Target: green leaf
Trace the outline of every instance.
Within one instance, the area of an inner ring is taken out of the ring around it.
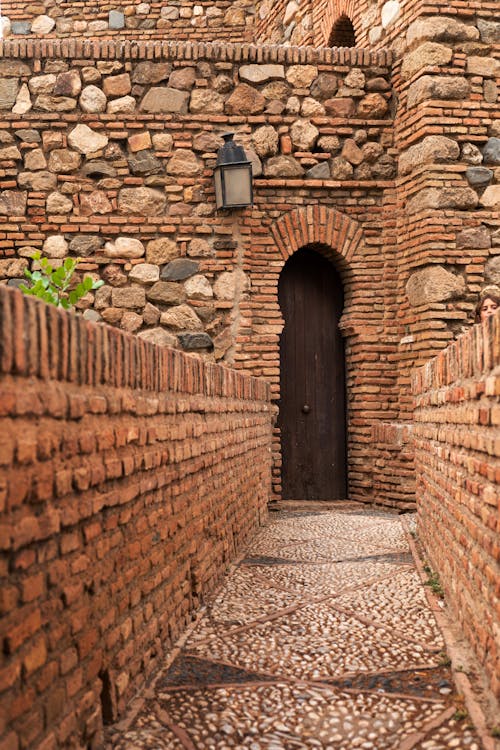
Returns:
[[[74,270],[78,262],[73,259],[68,257],[69,258],[66,258],[63,265],[66,271],[69,272]]]
[[[76,292],[76,290],[74,290],[69,293],[69,303],[70,301],[71,305],[75,305],[77,301],[78,303],[79,298]]]
[[[92,288],[94,290],[96,290],[103,286],[105,282],[102,280],[97,280],[99,281],[94,281]]]
[[[83,285],[87,293],[89,291],[93,288],[93,283],[94,283],[92,278],[87,276],[83,280]]]
[[[59,304],[59,306],[67,310],[70,309],[71,306],[69,301],[65,298],[61,298]]]

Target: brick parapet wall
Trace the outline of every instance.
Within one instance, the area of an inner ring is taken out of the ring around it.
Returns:
[[[4,288],[0,289],[0,411],[3,423],[0,438],[0,591],[2,647],[0,681],[3,719],[0,731],[0,746],[48,749],[71,745],[100,747],[102,719],[116,718],[170,648],[202,601],[220,579],[231,560],[265,518],[270,488],[270,452],[273,412],[267,383],[181,353],[155,346],[107,326],[95,325]]]
[[[437,572],[453,613],[473,647],[488,676],[493,693],[500,699],[500,640],[498,630],[500,558],[499,531],[500,487],[500,314],[481,325],[477,325],[413,374],[413,390],[415,398],[414,435],[416,460],[418,532],[431,568]]]

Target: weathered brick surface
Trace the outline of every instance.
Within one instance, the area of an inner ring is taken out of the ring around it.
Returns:
[[[414,435],[416,460],[418,531],[431,567],[440,574],[440,579],[453,612],[472,645],[488,676],[493,693],[500,698],[500,638],[498,630],[500,565],[499,522],[500,500],[500,314],[481,325],[477,325],[413,375],[413,390],[416,402]]]
[[[273,413],[267,383],[172,350],[160,348],[106,326],[95,325],[4,288],[0,290],[0,503],[1,635],[0,698],[3,714],[0,745],[27,748],[75,746],[98,747],[102,717],[115,718],[190,620],[191,614],[217,582],[233,557],[265,517],[270,488],[270,451]]]

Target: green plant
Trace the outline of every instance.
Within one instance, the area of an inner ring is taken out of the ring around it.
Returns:
[[[439,578],[439,574],[433,571],[428,564],[423,565],[423,570],[428,574],[428,579],[424,585],[429,586],[435,595],[436,594],[439,598],[444,598],[444,592]]]
[[[467,718],[468,716],[468,711],[464,708],[457,708],[457,709],[453,715],[453,719],[457,721],[461,721]]]
[[[493,726],[491,730],[491,736],[497,738],[499,738],[500,736],[500,726]]]
[[[34,296],[48,303],[68,310],[90,291],[98,289],[103,285],[104,281],[95,281],[90,277],[86,277],[71,290],[72,278],[79,260],[70,258],[66,258],[60,267],[53,268],[48,259],[41,256],[41,252],[37,251],[30,257],[39,264],[39,269],[32,271],[25,269],[25,276],[32,282],[32,286],[28,287],[24,285],[20,286],[21,291],[28,295]]]

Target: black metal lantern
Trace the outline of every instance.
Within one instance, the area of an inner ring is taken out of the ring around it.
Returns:
[[[252,174],[252,164],[246,157],[244,149],[233,141],[233,132],[223,134],[224,143],[218,152],[217,162],[214,171],[216,205],[217,209],[223,209],[240,208],[252,205],[253,201]]]

